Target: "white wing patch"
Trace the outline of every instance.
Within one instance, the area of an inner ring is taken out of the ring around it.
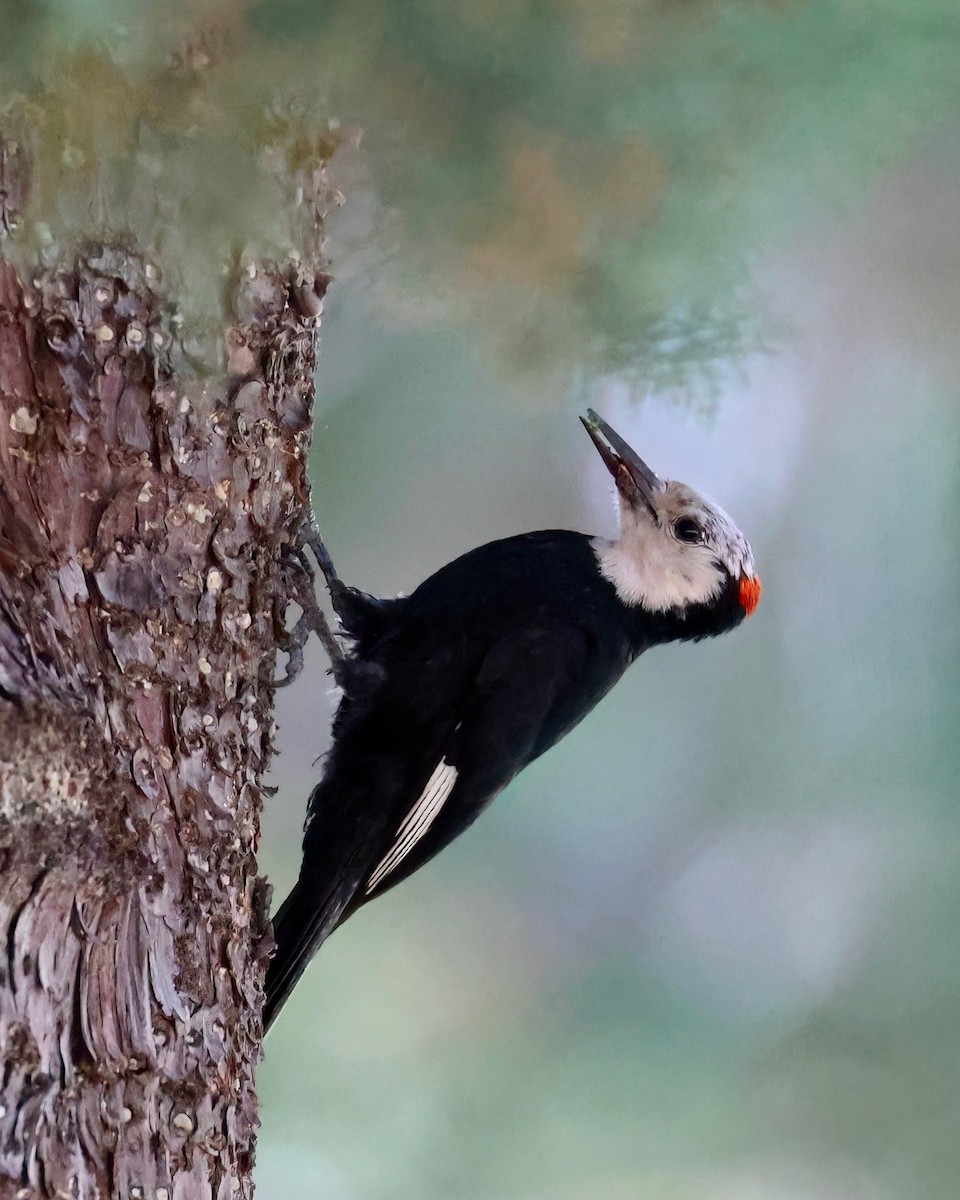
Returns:
[[[416,803],[398,828],[394,844],[375,869],[366,886],[366,894],[370,894],[400,863],[427,832],[454,787],[458,774],[457,769],[441,759]]]

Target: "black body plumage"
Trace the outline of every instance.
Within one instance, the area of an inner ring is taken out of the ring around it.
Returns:
[[[620,539],[611,543],[559,528],[491,542],[443,567],[406,598],[379,600],[347,587],[337,578],[322,543],[314,546],[352,652],[334,663],[343,690],[322,779],[309,797],[300,879],[273,920],[277,947],[267,973],[264,1024],[268,1028],[320,943],[354,911],[416,871],[472,823],[517,773],[555,744],[592,709],[642,651],[667,641],[693,641],[731,629],[752,612],[761,593],[749,546],[729,517],[683,484],[661,481],[606,423],[590,412],[586,427],[617,484],[620,500]]]
[[[379,600],[345,588],[335,600],[343,624],[354,643],[323,778],[310,796],[300,879],[274,919],[277,952],[268,968],[264,1022],[268,1028],[319,944],[359,906],[406,878],[462,832],[523,767],[551,747],[591,710],[643,650],[665,641],[698,639],[734,627],[744,616],[737,579],[730,573],[711,600],[657,613],[624,601],[600,568],[597,548],[588,536],[570,531],[542,531],[490,543],[449,563],[403,599]],[[453,768],[453,789],[436,805]]]

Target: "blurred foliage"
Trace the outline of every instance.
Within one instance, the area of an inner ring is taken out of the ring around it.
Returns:
[[[201,4],[107,0],[0,0],[0,114],[15,104],[40,126],[30,228],[60,240],[92,226],[145,237],[184,279],[185,290],[212,308],[211,280],[241,253],[284,254],[296,240],[289,216],[296,189],[264,169],[264,155],[276,164],[273,113],[282,113],[290,136],[333,145],[326,118],[366,130],[367,157],[359,169],[353,149],[343,156],[344,188],[373,189],[378,203],[372,220],[342,226],[332,256],[348,273],[360,263],[383,312],[400,324],[463,325],[488,332],[513,370],[553,368],[561,377],[577,364],[630,373],[644,389],[674,384],[763,343],[765,332],[749,282],[750,257],[814,204],[848,204],[880,169],[911,153],[960,96],[956,59],[960,14],[954,0],[740,0],[465,0],[206,0]]]
[[[241,8],[226,3],[129,5],[112,3],[26,5],[0,15],[13,37],[0,43],[0,131],[17,143],[28,170],[27,198],[12,245],[4,248],[24,262],[60,263],[76,243],[97,238],[128,240],[155,263],[185,319],[184,344],[200,361],[216,355],[230,283],[250,260],[310,256],[315,251],[313,214],[336,200],[317,169],[334,153],[342,134],[331,129],[314,95],[295,95],[245,69]]]
[[[630,369],[647,388],[675,384],[713,359],[756,347],[762,338],[748,281],[748,260],[788,221],[822,201],[843,204],[892,159],[916,149],[915,139],[943,117],[958,89],[955,60],[960,14],[952,0],[878,0],[840,5],[827,0],[664,3],[660,0],[477,0],[452,6],[441,0],[262,0],[251,7],[250,23],[268,38],[316,38],[300,50],[327,85],[334,112],[364,125],[372,142],[371,167],[383,204],[403,209],[395,270],[379,281],[385,306],[403,310],[406,294],[428,292],[435,304],[421,307],[432,320],[478,321],[493,334],[514,369],[555,364],[579,356],[604,369]]]

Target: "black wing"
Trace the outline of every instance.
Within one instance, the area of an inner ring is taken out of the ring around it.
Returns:
[[[273,920],[277,951],[268,968],[263,1024],[268,1029],[315,952],[334,929],[363,904],[409,876],[461,833],[525,765],[555,742],[587,711],[569,703],[589,658],[587,639],[548,624],[506,635],[493,646],[456,702],[448,695],[444,727],[424,729],[416,718],[417,708],[392,709],[376,699],[363,714],[352,713],[344,739],[334,748],[324,778],[311,796],[301,877]]]
[[[402,602],[370,612],[364,649],[334,723],[334,742],[322,780],[310,797],[301,877],[274,920],[278,949],[268,971],[265,1020],[268,1026],[315,951],[332,930],[361,905],[413,873],[464,830],[524,766],[555,743],[588,712],[617,679],[636,653],[611,589],[599,575],[589,540],[580,534],[552,531],[492,543],[449,564]]]
[[[350,911],[404,879],[428,861],[471,824],[518,772],[562,737],[592,707],[596,697],[581,708],[572,698],[591,694],[581,688],[590,658],[587,637],[545,622],[535,628],[506,634],[484,658],[469,691],[451,714],[448,730],[440,745],[432,740],[429,750],[410,748],[420,760],[417,783],[394,812],[390,837],[363,887],[349,907]]]

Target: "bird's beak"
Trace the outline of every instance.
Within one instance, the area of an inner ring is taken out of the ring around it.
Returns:
[[[604,421],[591,409],[587,409],[587,416],[580,418],[605,464],[613,477],[620,492],[627,501],[636,506],[642,503],[647,506],[654,518],[659,519],[654,499],[666,486],[626,442]]]

